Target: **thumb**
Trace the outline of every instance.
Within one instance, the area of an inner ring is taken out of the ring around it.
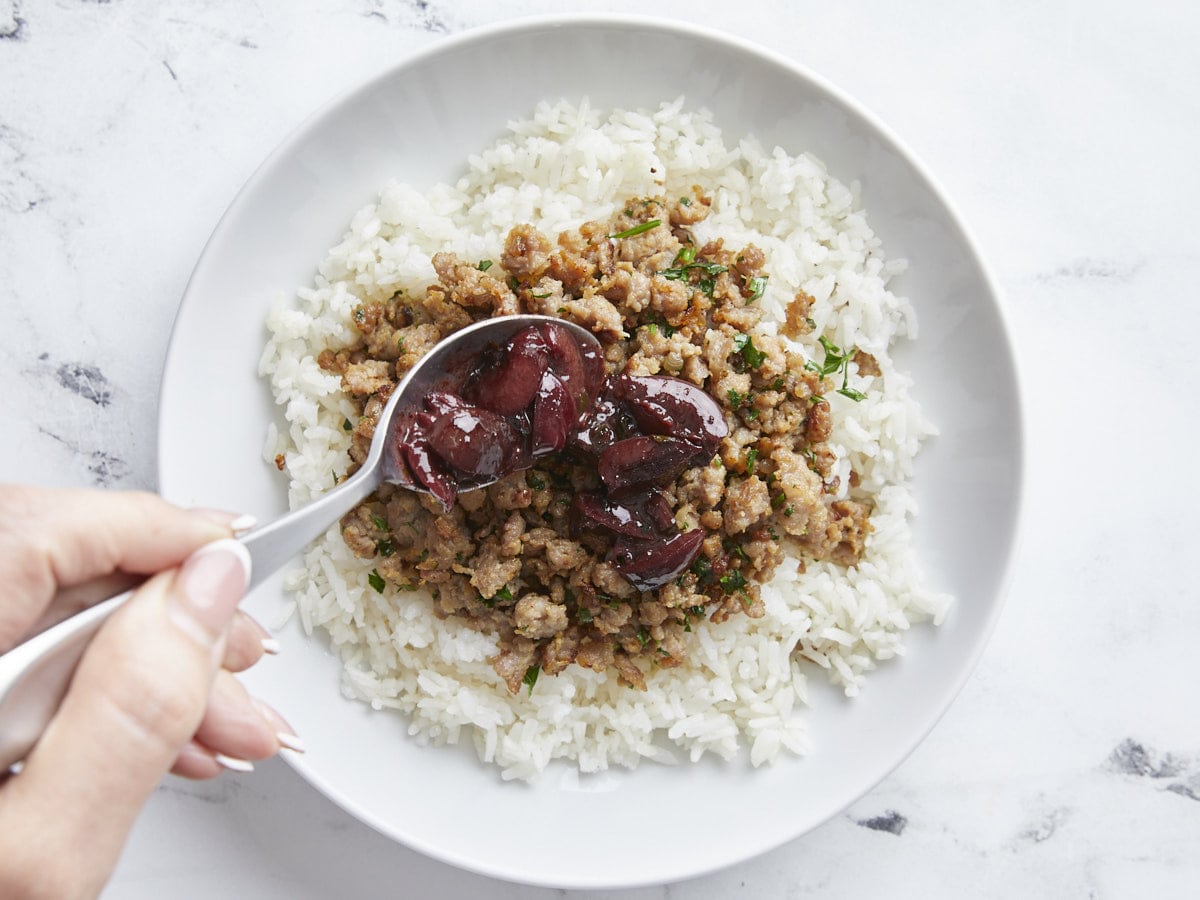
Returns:
[[[250,556],[239,542],[226,539],[208,544],[189,557],[176,572],[160,573],[142,586],[96,635],[81,661],[59,711],[18,774],[4,788],[0,806],[0,841],[0,857],[8,850],[47,861],[52,869],[64,869],[63,860],[71,859],[69,878],[75,888],[99,890],[114,866],[127,835],[141,807],[200,724],[223,652],[227,628],[247,586],[250,570]],[[29,846],[3,847],[10,840],[24,837]]]

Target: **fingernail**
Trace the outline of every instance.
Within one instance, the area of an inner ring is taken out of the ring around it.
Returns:
[[[306,751],[306,745],[295,733],[294,729],[276,710],[261,700],[256,698],[255,702],[264,718],[273,732],[280,746],[302,754]]]
[[[255,526],[258,520],[255,516],[248,514],[242,514],[216,509],[198,507],[188,510],[192,514],[228,528],[236,534],[247,531]]]
[[[186,560],[180,570],[172,590],[171,614],[175,622],[203,643],[212,644],[227,626],[244,594],[250,577],[251,561],[245,546],[233,539],[222,539],[205,545]]]
[[[258,521],[256,516],[249,514],[244,514],[231,521],[229,526],[235,534],[240,534],[253,528],[257,525]]]
[[[294,752],[301,753],[305,753],[307,749],[306,744],[298,736],[284,732],[280,732],[275,735],[281,746]]]
[[[212,758],[224,768],[228,770],[240,773],[247,773],[255,771],[253,763],[247,760],[219,753],[215,753]]]
[[[260,636],[260,644],[264,652],[273,655],[277,655],[281,650],[281,645],[262,624],[243,610],[239,610],[239,615],[245,619],[250,625]]]

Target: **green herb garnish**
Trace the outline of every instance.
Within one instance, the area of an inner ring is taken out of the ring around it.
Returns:
[[[715,276],[727,271],[727,267],[717,263],[697,262],[692,261],[659,271],[657,274],[669,280],[683,280],[687,278],[690,272],[694,270],[703,273],[704,277],[699,280],[697,285],[706,296],[712,297],[715,286]],[[676,262],[679,262],[678,256]]]
[[[734,569],[729,572],[720,578],[720,583],[722,588],[726,594],[734,594],[745,586],[747,582],[745,578],[739,570]]]
[[[490,259],[484,259],[479,262],[477,267],[480,272],[485,272],[493,265],[493,261]]]
[[[507,602],[512,601],[513,597],[511,590],[506,585],[496,592],[493,598],[503,600]]]
[[[594,617],[591,611],[587,609],[579,609],[577,617],[579,624],[588,624],[593,621]]]
[[[646,232],[662,224],[660,219],[652,219],[620,232],[608,235],[612,239],[623,239],[636,236]]]
[[[747,473],[753,476],[759,452],[755,447],[747,451],[746,464]]]
[[[381,594],[383,593],[385,586],[385,582],[376,569],[372,569],[368,576],[368,581],[371,587],[377,592]]]
[[[686,206],[690,206],[692,202],[691,198],[686,196],[681,196],[679,200],[680,205]]]
[[[835,391],[856,402],[862,401],[866,395],[848,386],[848,365],[857,351],[853,346],[844,351],[822,334],[818,340],[825,353],[825,358],[822,364],[818,365],[811,361],[806,362],[805,368],[825,377],[841,372],[842,376],[842,386]]]
[[[393,540],[389,538],[378,541],[376,545],[376,548],[380,555],[384,557],[391,557],[395,552],[395,544]]]
[[[542,490],[546,488],[546,482],[540,475],[533,470],[528,470],[525,479],[527,486],[535,490]]]
[[[536,684],[540,671],[540,665],[535,665],[528,668],[523,679],[523,683],[529,688],[529,692],[531,695],[534,685]]]
[[[731,388],[727,393],[727,397],[731,406],[735,409],[740,408],[746,400],[747,396]]]
[[[766,358],[766,353],[757,349],[754,345],[752,338],[749,334],[741,333],[734,338],[735,348],[741,352],[744,361],[751,368],[759,368]]]
[[[642,648],[645,648],[650,639],[650,635],[644,626],[637,631],[636,636]]]
[[[717,263],[698,261],[693,261],[682,265],[661,270],[657,274],[669,280],[683,280],[693,269],[709,276],[715,276],[727,271],[727,267]]]
[[[696,249],[694,245],[690,244],[683,246],[675,258],[674,264],[675,266],[692,264],[696,255]]]
[[[372,515],[372,522],[378,531],[388,531],[389,529],[388,523],[386,519],[380,516]]]
[[[768,280],[768,276],[755,276],[750,279],[749,284],[751,293],[746,302],[751,304],[762,297]]]
[[[348,432],[352,430],[354,426],[347,417],[342,424],[343,430]]]

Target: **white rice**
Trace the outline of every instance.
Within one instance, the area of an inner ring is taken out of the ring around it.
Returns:
[[[809,563],[804,574],[788,559],[762,591],[766,616],[693,625],[688,664],[651,673],[645,693],[619,685],[615,677],[574,666],[513,697],[488,662],[497,651],[495,638],[433,615],[428,596],[387,587],[381,596],[367,584],[373,562],[353,557],[334,526],[304,556],[305,568],[288,576],[304,631],[325,630],[345,664],[344,692],[377,708],[395,708],[408,717],[410,734],[439,744],[471,738],[482,760],[501,766],[503,778],[532,778],[553,759],[571,759],[584,772],[637,765],[643,757],[667,763],[711,752],[728,759],[745,746],[755,766],[808,749],[806,676],[816,673],[855,696],[878,661],[903,654],[903,634],[914,621],[942,621],[951,599],[925,589],[911,546],[910,518],[917,510],[908,484],[921,440],[935,431],[910,396],[911,378],[893,367],[889,350],[896,338],[917,336],[912,306],[887,288],[904,261],[886,259],[858,204],[857,185],[836,182],[816,157],[766,150],[749,136],[730,146],[706,111],[687,111],[682,98],[653,111],[601,111],[564,102],[540,105],[532,119],[510,123],[510,134],[470,159],[464,178],[423,191],[394,181],[354,217],[348,231],[292,305],[278,304],[268,318],[271,339],[259,363],[288,419],[287,432],[270,427],[265,456],[285,456],[293,509],[320,495],[349,464],[343,420],[356,414],[336,375],[323,372],[314,359],[321,349],[353,341],[352,309],[362,301],[389,299],[399,288],[416,294],[435,280],[431,257],[446,250],[468,259],[500,258],[504,236],[513,225],[528,221],[549,235],[609,216],[631,195],[683,195],[696,183],[713,197],[712,214],[695,229],[700,241],[719,236],[735,247],[752,241],[765,251],[770,279],[761,304],[771,331],[798,289],[813,295],[814,336],[797,346],[822,360],[815,334],[873,353],[884,374],[870,379],[851,375],[851,385],[868,395],[860,404],[832,394],[833,438],[844,486],[851,465],[875,497],[874,526],[861,564],[850,571],[829,563]],[[799,642],[802,660],[788,653]]]

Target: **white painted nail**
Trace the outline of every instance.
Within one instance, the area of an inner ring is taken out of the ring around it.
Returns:
[[[229,528],[236,534],[250,530],[259,522],[256,516],[249,514],[243,514],[235,519],[229,524]]]
[[[224,768],[231,771],[242,773],[248,773],[254,771],[254,767],[253,762],[219,753],[215,753],[213,757],[216,762]]]
[[[307,748],[303,740],[295,735],[284,732],[280,732],[276,734],[276,738],[280,745],[285,748],[298,753],[305,753]]]
[[[276,655],[280,653],[282,648],[278,640],[272,637],[262,638],[260,642],[265,653],[272,655]]]

